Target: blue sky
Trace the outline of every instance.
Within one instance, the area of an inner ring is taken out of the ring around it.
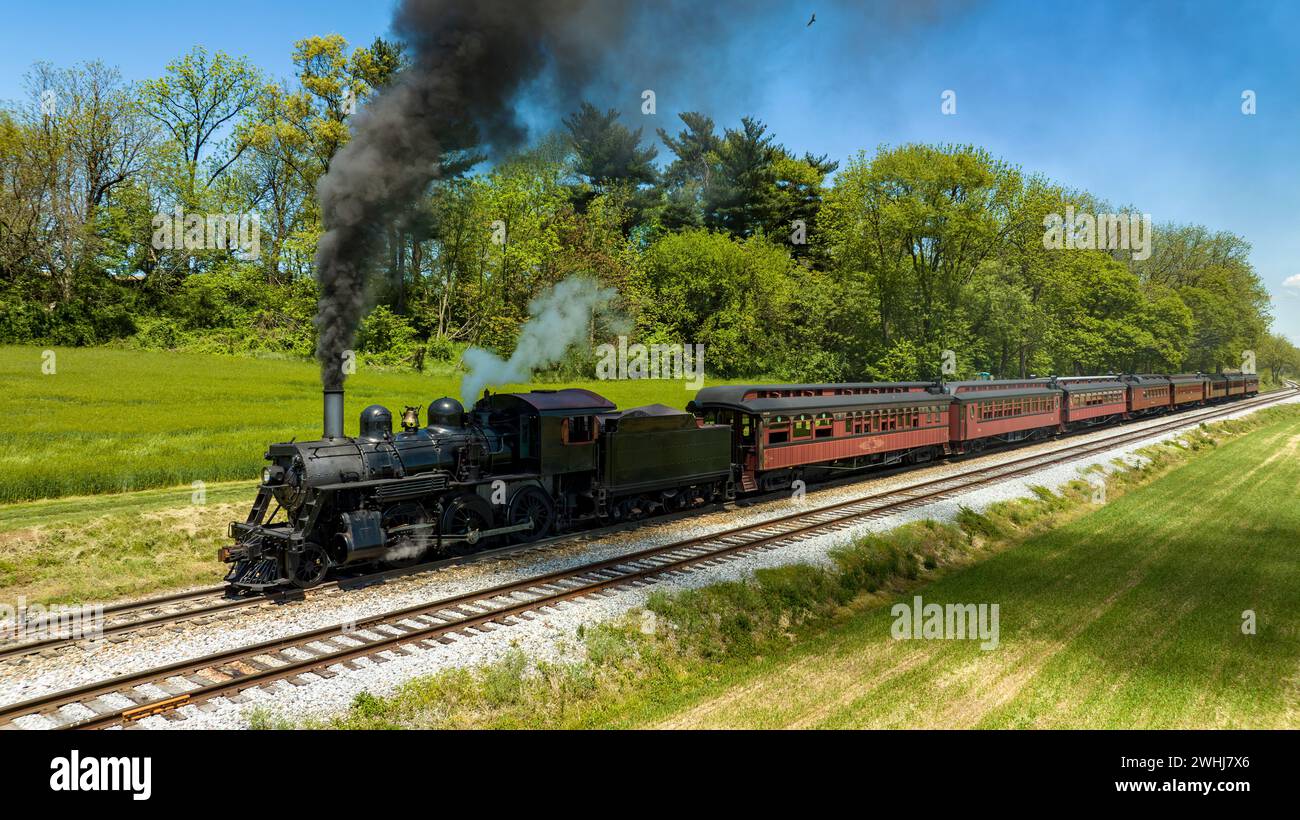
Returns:
[[[1300,50],[1295,45],[1300,3],[983,3],[903,2],[877,5],[801,0],[744,13],[728,37],[701,53],[686,55],[698,68],[622,79],[627,87],[656,89],[658,116],[642,117],[639,97],[595,102],[621,107],[633,124],[677,130],[676,110],[702,109],[722,125],[733,125],[743,113],[759,117],[788,148],[845,159],[858,150],[912,141],[975,143],[1031,172],[1151,214],[1155,221],[1193,222],[1238,233],[1253,243],[1252,261],[1273,295],[1275,327],[1300,344]],[[274,76],[289,77],[292,41],[311,34],[338,33],[358,45],[388,32],[392,1],[288,0],[191,4],[132,0],[113,3],[60,0],[29,4],[4,0],[6,26],[0,30],[0,100],[23,97],[22,75],[36,59],[63,65],[96,58],[119,66],[128,80],[151,77],[195,43],[247,56]],[[957,115],[943,116],[939,96],[949,88],[957,93]],[[1257,92],[1257,114],[1241,114],[1241,94],[1246,88]]]

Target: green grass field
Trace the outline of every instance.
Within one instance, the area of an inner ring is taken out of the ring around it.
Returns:
[[[1109,504],[1095,505],[1089,485],[1078,480],[1063,491],[961,513],[959,527],[923,522],[855,541],[837,554],[833,568],[796,565],[759,571],[755,578],[650,598],[659,625],[647,632],[640,614],[575,636],[588,652],[584,663],[529,662],[520,652],[481,669],[453,670],[410,682],[391,697],[359,696],[346,715],[306,724],[362,728],[412,727],[759,728],[977,727],[982,728],[1300,728],[1300,406],[1290,404],[1183,435],[1185,443],[1151,448],[1149,464],[1109,477]],[[918,595],[928,604],[998,604],[1001,630],[997,647],[985,652],[976,640],[895,640],[891,607]],[[275,714],[258,713],[253,726],[281,726]],[[1242,631],[1247,612],[1254,617],[1254,635]]]
[[[56,349],[56,373],[43,374],[41,348],[0,346],[0,407],[0,503],[74,495],[108,493],[256,477],[267,442],[320,436],[321,415],[318,369],[314,362],[107,349]],[[441,395],[458,395],[461,374],[449,367],[433,373],[379,371],[361,367],[347,382],[345,430],[355,433],[359,411],[370,403],[383,403],[397,415],[406,404],[422,407]],[[645,381],[566,383],[592,389],[624,407],[657,402],[681,408],[694,394],[677,381]],[[527,390],[523,385],[505,385],[493,390]]]

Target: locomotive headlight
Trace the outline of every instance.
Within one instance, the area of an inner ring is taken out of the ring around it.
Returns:
[[[283,477],[283,469],[277,466],[268,466],[263,468],[262,473],[262,483],[265,485],[279,484]]]

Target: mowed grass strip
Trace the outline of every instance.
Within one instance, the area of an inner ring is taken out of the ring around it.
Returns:
[[[662,703],[620,725],[691,727],[1069,727],[1081,728],[1298,727],[1300,721],[1300,416],[1293,408],[1259,430],[1194,459],[1165,476],[1059,528],[898,598],[907,603],[918,593],[926,603],[999,603],[1001,635],[998,649],[982,651],[975,640],[892,640],[889,605],[861,614],[803,644],[778,662],[762,662],[666,709]],[[1254,613],[1256,635],[1242,633],[1247,614]]]
[[[203,505],[234,503],[249,506],[257,491],[258,480],[206,483],[200,488],[189,486],[171,487],[101,495],[71,496],[0,505],[0,535],[17,530],[45,527],[53,528],[74,526],[107,516],[137,516],[144,513],[168,510],[176,511]]]
[[[319,369],[315,362],[98,348],[55,349],[54,372],[46,375],[42,348],[0,345],[0,503],[78,495],[124,492],[143,489],[256,478],[268,442],[320,437],[321,420]],[[442,395],[458,396],[462,373],[450,364],[428,372],[382,371],[362,366],[347,382],[345,432],[355,433],[360,410],[372,403],[385,404],[398,416],[404,404],[424,407]],[[681,408],[695,395],[679,381],[640,380],[565,383],[594,390],[624,408],[657,402]],[[503,385],[493,391],[527,390],[525,385]]]
[[[139,499],[119,512],[72,515],[57,524],[47,517],[35,525],[0,529],[0,604],[100,604],[122,599],[220,583],[227,567],[216,559],[217,548],[227,542],[228,522],[245,518],[249,502],[219,493],[200,504],[175,505],[162,498]]]

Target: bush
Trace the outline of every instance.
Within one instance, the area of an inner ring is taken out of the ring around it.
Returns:
[[[457,344],[447,337],[435,335],[430,338],[426,346],[426,356],[430,361],[449,362],[459,360],[460,353],[464,346]]]
[[[136,345],[143,348],[158,350],[173,350],[182,345],[184,341],[184,336],[174,321],[168,318],[159,318],[155,319],[145,319],[141,321],[139,330],[133,338]]]
[[[356,343],[358,351],[364,354],[367,363],[383,365],[399,365],[413,362],[421,346],[416,337],[416,332],[406,317],[395,314],[387,307],[382,305],[373,309],[363,322],[358,332]]]

